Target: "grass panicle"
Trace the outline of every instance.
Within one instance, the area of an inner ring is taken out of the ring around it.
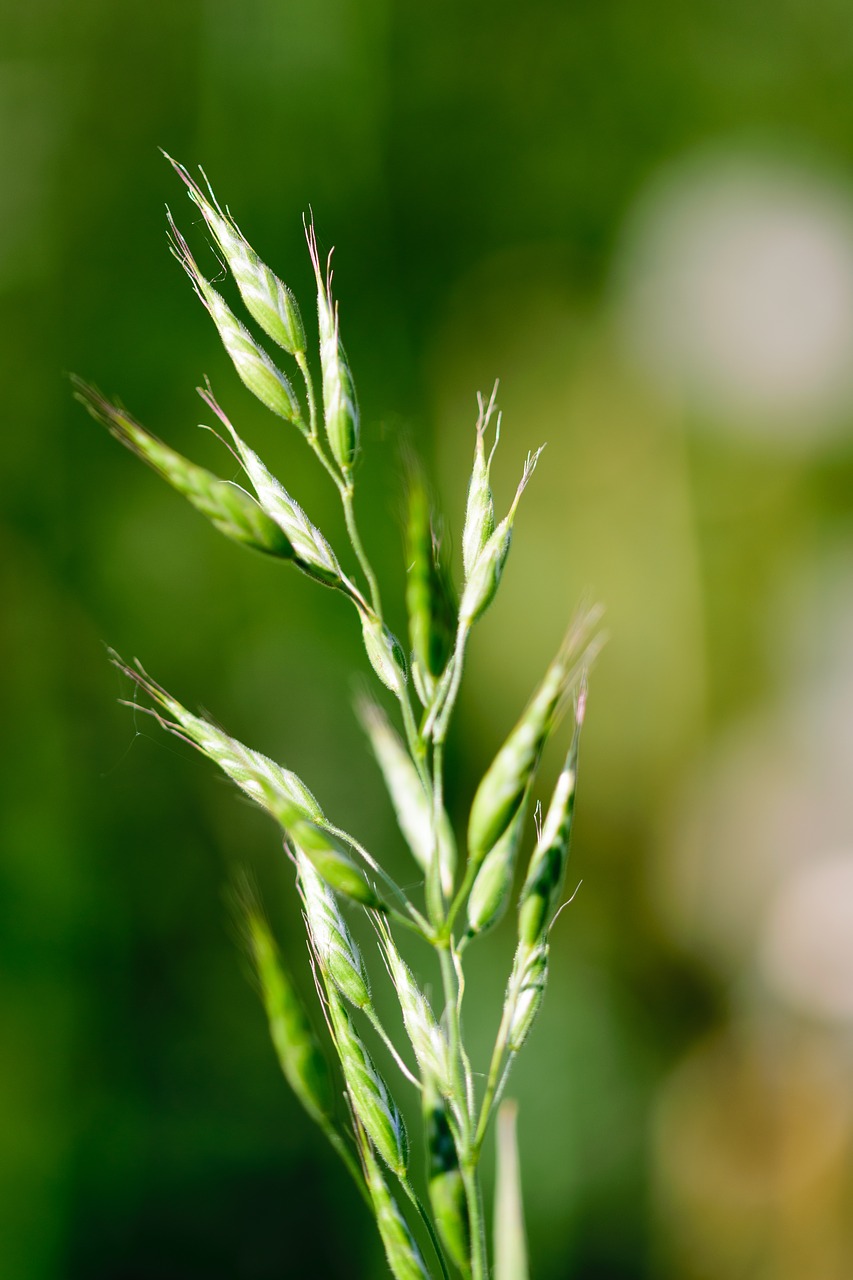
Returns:
[[[359,408],[340,330],[329,259],[322,269],[313,221],[305,229],[317,290],[317,332],[309,335],[293,291],[257,254],[207,182],[167,157],[187,189],[247,323],[203,274],[187,241],[169,214],[170,245],[213,321],[240,379],[273,414],[294,424],[339,494],[354,570],[346,572],[329,539],[236,427],[205,384],[200,390],[214,430],[241,467],[246,489],[189,461],[88,384],[74,379],[74,394],[111,434],[152,468],[232,541],[292,563],[313,581],[332,588],[355,606],[374,686],[357,699],[357,711],[416,870],[405,891],[392,878],[383,860],[331,822],[301,777],[189,710],[136,664],[111,657],[135,688],[132,704],[201,752],[277,822],[284,851],[295,867],[315,985],[333,1054],[331,1067],[248,878],[236,894],[240,925],[282,1072],[297,1098],[344,1163],[374,1218],[395,1279],[527,1280],[527,1268],[514,1111],[500,1110],[498,1200],[491,1258],[480,1181],[482,1149],[516,1057],[525,1045],[541,1007],[548,978],[550,931],[560,908],[572,829],[589,669],[600,645],[598,610],[581,609],[523,713],[469,799],[466,859],[458,866],[456,835],[446,803],[445,749],[463,677],[472,627],[487,612],[503,580],[520,501],[542,453],[529,454],[507,514],[496,522],[491,472],[502,426],[495,387],[488,400],[479,396],[473,462],[462,525],[460,595],[422,464],[406,461],[404,597],[408,622],[408,655],[391,629],[356,513],[356,463],[361,445]],[[516,866],[531,803],[537,815],[537,836],[517,901],[516,946],[489,1063],[473,1061],[465,1041],[466,948],[501,922],[513,900]],[[572,740],[542,824],[535,792],[539,762],[571,696],[575,696]],[[408,1099],[422,1128],[426,1169],[412,1168],[403,1104]],[[302,383],[300,394],[252,333],[250,323],[294,362]],[[392,1036],[377,1013],[383,991],[399,1005],[402,1032]],[[373,1057],[388,1054],[403,1078],[399,1100]],[[400,947],[403,929],[422,949],[408,957]],[[359,946],[357,923],[363,912],[374,929]],[[432,989],[425,964],[430,954],[441,985]],[[348,1112],[334,1106],[342,1084]]]

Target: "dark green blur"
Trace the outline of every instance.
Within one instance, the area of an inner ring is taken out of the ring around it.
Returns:
[[[344,600],[293,570],[229,543],[73,402],[69,373],[90,380],[180,453],[230,478],[234,464],[200,423],[211,419],[194,390],[207,374],[224,408],[353,570],[333,489],[293,428],[269,415],[239,383],[211,323],[167,247],[164,203],[215,281],[197,210],[157,147],[204,171],[258,253],[294,290],[312,334],[315,288],[301,218],[313,208],[322,258],[335,245],[335,292],[362,417],[357,507],[395,634],[405,636],[405,449],[415,447],[445,505],[443,531],[458,568],[478,392],[501,377],[502,437],[493,474],[498,510],[507,510],[527,450],[549,442],[519,509],[501,597],[475,631],[450,758],[449,799],[461,834],[477,782],[519,714],[584,591],[606,604],[610,641],[592,676],[567,889],[584,884],[552,934],[549,990],[514,1079],[534,1280],[729,1280],[747,1256],[761,1280],[842,1280],[851,1273],[849,1134],[842,1104],[813,1179],[741,1199],[671,1170],[672,1074],[704,1036],[720,1036],[718,1059],[740,1081],[723,1113],[742,1137],[762,1082],[762,1051],[743,1050],[752,1089],[726,1058],[726,1035],[780,1044],[794,1084],[765,1122],[797,1152],[808,1123],[809,1053],[842,1063],[834,1031],[787,1013],[753,986],[748,954],[702,951],[660,884],[685,788],[730,729],[785,702],[778,600],[796,573],[843,570],[853,544],[853,416],[823,445],[787,452],[714,430],[700,406],[666,404],[620,356],[611,318],[622,232],[635,200],[658,169],[708,147],[765,149],[848,180],[853,170],[853,17],[843,0],[674,3],[333,0],[0,1],[0,359],[5,427],[0,455],[0,711],[4,732],[0,834],[0,1275],[13,1280],[261,1280],[383,1276],[382,1246],[346,1173],[283,1082],[224,897],[237,863],[253,869],[276,936],[308,1004],[314,997],[296,892],[274,828],[203,760],[118,699],[134,698],[105,649],[135,657],[178,698],[300,775],[333,821],[354,831],[405,885],[417,883],[351,708],[355,680],[370,678],[355,615]],[[471,948],[466,1027],[479,1068],[485,1071],[516,936],[513,915]],[[568,737],[546,754],[539,794],[545,809]],[[703,1104],[695,1082],[677,1095],[689,1129]],[[414,1118],[412,1093],[377,1049],[377,1062]]]

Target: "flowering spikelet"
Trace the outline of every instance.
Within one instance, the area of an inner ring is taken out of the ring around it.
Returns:
[[[379,930],[387,966],[398,997],[405,1028],[421,1071],[435,1081],[436,1086],[443,1095],[448,1096],[453,1090],[449,1060],[449,1050],[444,1033],[439,1026],[429,1004],[406,963],[400,955],[386,925],[381,921],[377,926]]]
[[[344,577],[336,556],[324,535],[308,518],[300,506],[269,471],[259,457],[241,438],[226,415],[207,388],[199,388],[199,394],[229,432],[244,469],[256,493],[260,506],[285,534],[293,548],[295,564],[307,574],[323,584],[341,589],[360,600],[360,596]]]
[[[554,791],[547,815],[532,855],[519,903],[518,933],[520,942],[532,946],[545,938],[562,888],[571,834],[576,788],[579,740],[585,712],[586,684],[581,685],[575,712],[575,728],[571,746]]]
[[[543,747],[558,718],[565,695],[582,670],[581,663],[584,659],[588,662],[593,645],[588,639],[590,629],[599,616],[595,611],[581,615],[571,628],[521,718],[484,776],[473,801],[470,815],[468,837],[470,858],[477,867],[511,824],[535,773]]]
[[[342,915],[332,891],[303,854],[296,853],[299,885],[304,905],[308,928],[314,951],[322,968],[342,995],[356,1007],[364,1010],[371,1002],[369,981],[361,953]]]
[[[446,1104],[432,1082],[425,1079],[423,1094],[423,1111],[428,1163],[428,1190],[437,1228],[446,1249],[455,1265],[469,1275],[470,1237],[470,1225],[466,1193],[460,1167],[457,1147],[451,1130]]]
[[[218,248],[233,276],[247,310],[268,336],[291,355],[304,354],[306,346],[304,326],[296,299],[290,289],[258,256],[249,244],[228,211],[223,211],[208,184],[210,199],[204,194],[185,167],[164,153],[189,189],[190,196],[201,212]]]
[[[479,414],[476,429],[477,435],[473,468],[468,490],[462,548],[465,582],[470,579],[476,562],[494,531],[495,526],[494,505],[490,482],[490,469],[500,435],[501,418],[498,414],[494,443],[487,459],[485,451],[485,438],[495,407],[498,384],[496,383],[488,404],[484,404],[482,396],[478,395]]]
[[[217,765],[254,801],[276,816],[276,803],[287,804],[303,818],[323,826],[326,820],[317,800],[297,775],[231,737],[207,719],[191,713],[139,666],[131,668],[114,651],[111,655],[116,666],[133,681],[173,719],[157,716],[162,726],[192,744]]]
[[[467,906],[468,930],[470,936],[484,933],[496,925],[504,915],[511,896],[516,856],[523,830],[526,813],[526,805],[523,801],[514,818],[497,842],[484,859],[472,887]]]
[[[383,1078],[375,1066],[369,1053],[358,1035],[335,987],[327,984],[326,993],[330,1025],[354,1111],[379,1154],[391,1170],[401,1178],[405,1177],[408,1161],[408,1139],[403,1118]]]
[[[324,279],[321,271],[314,224],[309,224],[305,229],[318,289],[318,309],[325,431],[332,454],[345,477],[349,476],[358,451],[360,418],[352,375],[340,340],[337,304],[332,301],[332,274],[330,262]]]
[[[459,612],[460,623],[471,626],[486,610],[493,600],[500,582],[510,547],[515,516],[520,499],[534,471],[542,451],[541,448],[527,457],[520,482],[508,513],[487,539],[473,563],[462,594]]]
[[[387,1185],[369,1142],[365,1140],[359,1143],[365,1179],[374,1209],[378,1228],[385,1250],[388,1263],[395,1280],[431,1280],[421,1254],[396,1201]]]
[[[289,381],[233,313],[225,301],[200,271],[185,240],[169,214],[170,238],[173,254],[183,267],[191,281],[198,296],[208,311],[239,376],[249,390],[274,413],[287,421],[300,424],[301,420],[299,405]]]
[[[103,424],[113,436],[144,461],[183,496],[221,532],[233,540],[278,558],[293,559],[294,547],[281,528],[264,511],[257,501],[241,488],[218,477],[209,471],[193,463],[151,434],[118,405],[110,403],[94,388],[74,377],[75,395],[95,419]]]
[[[436,842],[434,837],[432,807],[417,770],[403,744],[379,705],[365,695],[357,704],[358,714],[383,775],[400,829],[420,867],[428,874]],[[456,859],[455,840],[446,812],[442,810],[437,846],[442,890],[447,898],[452,894]]]
[[[255,896],[244,886],[238,895],[251,957],[257,976],[273,1042],[283,1074],[307,1112],[318,1122],[327,1121],[333,1116],[333,1092],[330,1072],[291,978],[282,962],[270,929]]]
[[[549,947],[546,941],[532,948],[523,945],[518,948],[507,992],[507,1006],[510,1011],[507,1041],[507,1048],[514,1053],[519,1052],[528,1036],[543,999],[548,973]]]

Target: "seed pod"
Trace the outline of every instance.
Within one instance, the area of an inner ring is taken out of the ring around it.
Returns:
[[[428,1190],[436,1225],[443,1243],[454,1264],[463,1272],[468,1272],[470,1253],[470,1226],[467,1199],[460,1168],[458,1154],[449,1122],[447,1108],[441,1096],[429,1080],[425,1080],[423,1095],[424,1127],[427,1145],[428,1165]]]
[[[290,976],[283,965],[270,929],[256,901],[250,898],[244,905],[245,922],[252,960],[258,977],[271,1035],[281,1068],[294,1093],[310,1116],[318,1122],[331,1119],[333,1112],[333,1087],[328,1066]]]
[[[361,606],[360,610],[364,645],[370,663],[379,678],[388,689],[398,695],[402,692],[407,680],[405,656],[399,642],[393,634],[370,609]]]
[[[497,388],[496,382],[488,405],[484,405],[482,396],[478,396],[479,414],[476,429],[477,436],[473,468],[468,490],[462,548],[465,582],[469,580],[477,560],[495,529],[494,503],[490,483],[490,470],[495,450],[499,441],[501,420],[498,416],[493,446],[487,460],[485,452],[485,435],[494,411]]]
[[[409,636],[414,661],[427,683],[441,675],[451,653],[455,631],[455,603],[449,573],[432,526],[428,497],[423,478],[414,463],[410,468],[407,499],[406,560],[406,601],[409,623]]]
[[[398,1205],[387,1185],[369,1142],[365,1140],[360,1146],[365,1179],[373,1204],[377,1225],[385,1250],[390,1269],[396,1280],[431,1280],[424,1261]]]
[[[331,254],[324,282],[322,275],[314,227],[311,223],[306,230],[309,250],[317,281],[320,352],[323,388],[324,422],[327,439],[333,456],[344,475],[349,476],[357,454],[359,441],[359,414],[352,375],[340,340],[337,305],[332,298]]]
[[[288,379],[235,316],[225,301],[201,273],[185,241],[169,214],[170,240],[173,254],[184,268],[193,285],[198,296],[210,314],[239,376],[248,389],[275,414],[287,421],[299,424],[301,420],[299,405]]]
[[[291,355],[304,353],[306,346],[304,327],[298,305],[292,292],[253,250],[228,212],[223,212],[211,190],[209,201],[184,166],[165,155],[186,184],[235,280],[247,310],[268,336]]]
[[[481,617],[493,600],[500,582],[510,547],[515,516],[520,498],[532,475],[542,449],[532,455],[528,455],[520,482],[508,513],[484,544],[473,564],[462,595],[459,612],[460,622],[469,627]]]
[[[420,867],[428,875],[433,856],[434,844],[432,808],[417,771],[408,753],[380,707],[367,696],[358,701],[357,709],[362,724],[369,739],[386,784],[400,829]],[[439,865],[442,889],[447,898],[452,894],[456,861],[455,840],[446,813],[442,811],[438,840]]]
[[[526,803],[522,802],[513,820],[483,861],[470,893],[467,909],[470,936],[485,933],[497,924],[504,915],[511,896],[517,850],[523,832],[526,813]]]
[[[518,936],[521,943],[533,946],[546,936],[563,884],[571,834],[576,787],[579,741],[586,701],[586,687],[583,683],[577,701],[573,739],[562,771],[558,779],[545,821],[532,856],[519,903]]]
[[[380,933],[387,966],[398,997],[405,1028],[422,1073],[434,1080],[438,1089],[447,1097],[453,1092],[447,1042],[428,1002],[398,950],[387,926],[379,925]]]
[[[199,394],[229,432],[245,471],[254,488],[261,507],[286,535],[293,547],[295,564],[309,576],[325,585],[347,590],[349,585],[345,583],[337,558],[325,537],[308,518],[303,510],[269,471],[258,456],[241,438],[208,389],[199,388]]]
[[[408,1139],[403,1118],[386,1084],[357,1033],[344,1005],[333,987],[327,987],[327,1000],[331,1029],[355,1113],[382,1159],[398,1177],[403,1178],[406,1174],[408,1159]]]
[[[297,852],[298,881],[304,905],[308,928],[313,948],[323,973],[332,981],[339,992],[357,1008],[364,1009],[371,1004],[369,980],[361,953],[341,913],[334,895],[306,857]]]
[[[548,974],[549,947],[546,942],[532,948],[521,945],[517,952],[507,997],[511,1010],[507,1042],[508,1050],[518,1054],[526,1040],[542,1002]]]
[[[129,667],[115,652],[111,656],[115,665],[135,683],[173,719],[156,716],[163,727],[188,741],[222,769],[251,799],[277,816],[281,806],[287,806],[294,815],[323,826],[326,820],[317,800],[297,775],[229,736],[209,721],[190,712],[140,668]]]
[[[96,420],[102,423],[115,438],[143,460],[185,498],[221,532],[231,539],[254,549],[281,559],[292,559],[295,551],[287,536],[248,493],[190,461],[147,431],[119,406],[110,403],[94,388],[74,377],[75,396]]]
[[[591,612],[580,617],[572,626],[524,713],[484,776],[472,803],[468,832],[469,856],[477,867],[513,821],[537,768],[542,749],[558,718],[565,695],[579,671],[579,661],[591,651],[586,635],[598,615]]]

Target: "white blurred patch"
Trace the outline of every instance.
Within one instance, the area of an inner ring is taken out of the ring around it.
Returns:
[[[765,980],[774,993],[799,1010],[835,1021],[853,1021],[853,850],[823,856],[813,863],[797,868],[780,886],[770,905],[764,925],[759,954],[761,969]]]
[[[617,272],[618,319],[630,354],[661,389],[681,399],[719,429],[797,445],[838,433],[853,405],[853,203],[845,189],[809,170],[767,160],[721,155],[681,164],[648,190],[629,220]]]

